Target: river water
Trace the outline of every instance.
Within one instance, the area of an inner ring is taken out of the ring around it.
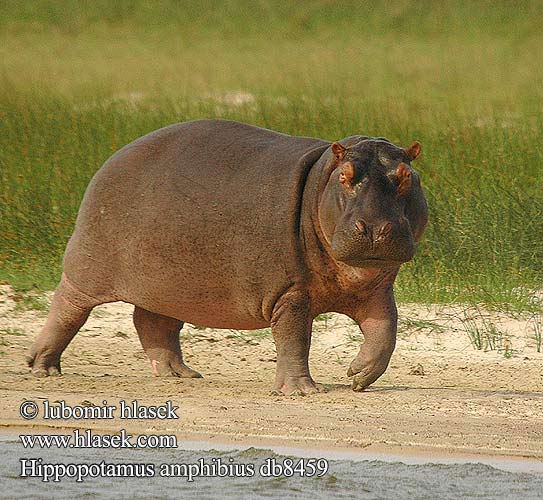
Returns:
[[[72,449],[46,448],[24,449],[17,435],[0,435],[0,499],[60,500],[89,499],[131,499],[160,500],[185,498],[212,499],[268,499],[272,498],[301,499],[449,500],[474,499],[541,500],[543,496],[543,464],[534,462],[524,468],[523,462],[504,462],[505,467],[479,463],[405,463],[396,459],[389,460],[361,459],[354,455],[320,462],[310,460],[306,449],[303,458],[281,454],[268,450],[250,448],[243,450],[214,450],[198,451],[193,444],[190,449],[149,450],[141,449]],[[73,477],[61,477],[58,482],[53,481],[53,469],[58,474],[102,474],[106,476],[84,477],[80,483]],[[48,482],[43,481],[44,464],[48,466],[50,478]],[[42,477],[22,477],[22,458],[26,474],[36,474]],[[277,474],[280,466],[285,474],[273,478],[273,463]],[[234,476],[216,477],[230,471]],[[132,473],[141,477],[121,477]],[[118,469],[118,464],[132,465]]]

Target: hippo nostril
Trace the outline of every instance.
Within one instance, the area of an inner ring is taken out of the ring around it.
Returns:
[[[362,220],[358,220],[360,221],[356,221],[355,224],[356,227],[363,236],[364,234],[364,236],[368,234],[368,228],[364,221]]]
[[[377,234],[375,241],[380,241],[385,239],[390,233],[392,229],[392,225],[389,221],[382,226],[381,227]]]

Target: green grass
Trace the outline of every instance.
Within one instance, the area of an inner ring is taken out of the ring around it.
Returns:
[[[44,311],[48,310],[49,306],[48,301],[43,297],[38,296],[34,295],[18,294],[14,298],[15,302],[16,302],[14,310],[17,311],[26,311],[31,310],[40,311]]]
[[[20,328],[14,328],[8,327],[6,328],[0,329],[0,336],[3,337],[4,335],[17,336],[24,336],[25,334],[24,330]]]
[[[469,338],[474,349],[488,351],[497,351],[502,352],[506,358],[512,357],[513,351],[509,337],[491,320],[485,316],[483,311],[478,310],[475,314],[465,311],[461,320],[464,329]]]
[[[543,66],[533,57],[543,49],[538,2],[395,1],[391,2],[253,2],[233,0],[216,3],[195,0],[188,9],[172,1],[6,2],[0,17],[0,277],[20,289],[51,289],[59,278],[62,254],[88,180],[111,153],[140,135],[173,122],[206,117],[232,118],[293,134],[317,136],[332,140],[357,133],[384,136],[402,146],[419,139],[424,150],[416,165],[422,177],[430,208],[430,224],[415,260],[402,270],[396,287],[399,300],[421,302],[482,302],[493,307],[536,310],[542,306],[532,295],[543,283]],[[245,102],[233,102],[233,95],[246,93]]]
[[[260,340],[271,336],[271,328],[264,328],[266,329],[248,330],[242,330],[242,331],[230,329],[230,333],[226,335],[226,338],[238,339],[247,343],[251,344],[256,343]]]
[[[534,315],[533,320],[533,336],[535,343],[537,352],[542,352],[543,338],[543,325],[542,318],[541,314],[537,315]]]
[[[442,333],[446,331],[446,327],[435,322],[430,320],[426,320],[422,319],[405,317],[400,317],[399,322],[399,330],[404,333],[418,332],[423,331],[439,333]]]

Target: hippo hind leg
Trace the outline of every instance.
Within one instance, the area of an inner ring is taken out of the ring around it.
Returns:
[[[40,334],[35,341],[26,357],[27,365],[32,368],[32,375],[39,377],[61,375],[60,359],[63,352],[73,338],[86,321],[92,309],[101,302],[87,295],[80,290],[63,275],[53,297],[47,320]]]
[[[136,306],[133,315],[134,324],[139,336],[142,346],[151,362],[152,369],[154,376],[172,376],[186,378],[201,378],[200,374],[186,365],[183,361],[179,338],[179,333],[183,325],[183,322],[173,318],[156,314]]]

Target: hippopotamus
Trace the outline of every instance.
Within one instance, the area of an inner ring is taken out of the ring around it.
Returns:
[[[133,321],[155,376],[198,377],[202,376],[184,363],[179,335],[184,322],[212,328],[255,329],[270,327],[278,354],[273,392],[280,394],[307,394],[322,390],[310,374],[308,361],[313,318],[325,312],[345,313],[359,324],[364,340],[346,375],[353,378],[353,389],[360,392],[384,374],[395,346],[398,316],[392,287],[401,265],[412,259],[427,222],[427,206],[419,176],[410,164],[419,154],[422,146],[416,141],[404,149],[384,138],[356,135],[333,142],[316,138],[293,136],[235,121],[210,119],[179,123],[151,132],[119,150],[96,172],[86,191],[63,260],[63,273],[53,297],[47,321],[26,358],[35,376],[59,375],[61,354],[97,305],[120,300],[134,305]]]

